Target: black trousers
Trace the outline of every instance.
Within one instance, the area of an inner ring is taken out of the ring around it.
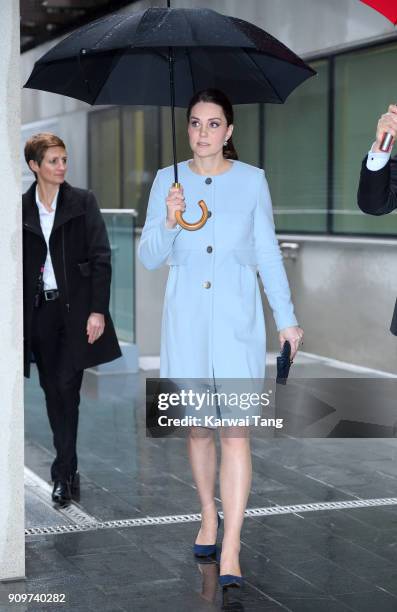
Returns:
[[[39,308],[34,309],[32,329],[32,349],[38,368],[40,385],[44,391],[48,416],[53,435],[53,441],[56,452],[56,457],[51,467],[51,480],[68,480],[77,468],[77,457],[76,448],[79,412],[80,390],[84,371],[77,371],[73,368],[71,345],[63,317],[59,300],[49,301],[43,301]]]

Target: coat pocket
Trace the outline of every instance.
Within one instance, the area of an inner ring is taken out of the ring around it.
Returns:
[[[90,261],[86,261],[77,264],[81,274],[84,277],[89,277],[91,274],[91,263]]]
[[[257,266],[257,258],[255,249],[234,249],[233,252],[233,257],[240,265]]]
[[[257,276],[258,272],[257,267],[257,258],[255,249],[235,249],[233,252],[233,259],[238,265],[236,268],[236,273],[238,285],[238,291],[241,298],[252,300],[255,295],[257,283]],[[246,305],[245,308],[248,312],[249,309]]]
[[[187,263],[188,257],[190,252],[188,251],[176,251],[172,252],[167,261],[168,265],[173,266],[186,265]]]

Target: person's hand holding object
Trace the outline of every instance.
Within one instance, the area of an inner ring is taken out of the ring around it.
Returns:
[[[292,326],[283,329],[279,331],[279,337],[281,350],[286,340],[290,341],[291,349],[291,361],[293,360],[299,348],[300,341],[302,343],[304,332],[300,327],[296,326]]]
[[[372,148],[372,152],[383,152],[381,148],[382,143],[386,133],[390,134],[392,137],[392,143],[389,150],[392,148],[397,137],[397,105],[391,104],[388,108],[387,113],[383,114],[380,118],[377,125],[376,137],[376,141]]]
[[[167,211],[166,226],[168,229],[172,229],[176,227],[177,223],[175,216],[175,213],[178,211],[184,212],[186,207],[183,191],[183,187],[181,185],[180,188],[172,187],[170,188],[169,193],[166,199]]]
[[[91,313],[88,319],[86,331],[87,331],[88,341],[89,344],[92,344],[103,334],[105,326],[105,319],[103,314],[97,313]]]

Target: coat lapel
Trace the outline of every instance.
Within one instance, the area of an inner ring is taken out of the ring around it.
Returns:
[[[74,197],[74,189],[65,181],[60,187],[54,221],[53,232],[59,227],[74,217],[82,215],[85,211],[79,199]],[[35,196],[37,183],[35,181],[23,196],[23,227],[27,230],[37,234],[44,239],[40,223],[40,219]]]
[[[36,189],[36,182],[34,182],[28,190],[23,196],[23,227],[28,231],[30,231],[40,236],[44,241],[44,236],[41,229],[39,214],[37,206],[35,197]]]
[[[80,202],[80,198],[74,197],[74,189],[65,181],[60,187],[53,228],[52,232],[73,218],[85,214],[85,210]]]

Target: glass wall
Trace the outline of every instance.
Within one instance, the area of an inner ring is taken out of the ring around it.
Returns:
[[[234,121],[233,142],[237,151],[240,160],[246,163],[258,166],[260,165],[260,147],[261,131],[260,108],[260,104],[252,104],[248,105],[236,105],[234,108]]]
[[[161,165],[161,158],[160,143],[158,137],[159,131],[160,113],[158,107],[123,107],[121,118],[122,148],[121,154],[123,162],[122,185],[122,208],[135,208],[138,212],[137,225],[142,226],[145,220],[146,208],[152,182],[158,169]]]
[[[325,232],[327,228],[327,206],[328,194],[327,183],[328,145],[328,61],[314,62],[311,66],[317,71],[317,75],[307,81],[293,93],[283,105],[265,105],[265,169],[272,197],[276,227],[279,231],[294,231]]]
[[[121,208],[121,187],[120,112],[119,108],[112,108],[101,111],[91,112],[89,116],[89,177],[90,187],[94,192],[101,208]]]
[[[169,108],[163,107],[161,109],[161,167],[167,167],[173,163],[172,146],[171,112]],[[176,135],[177,155],[178,161],[189,159],[193,156],[188,142],[187,129],[186,109],[182,108],[176,108],[175,111]]]
[[[108,233],[111,250],[112,276],[110,303],[110,311],[119,340],[131,343],[135,342],[135,297],[134,293],[135,289],[134,244],[134,216],[126,212],[118,211],[114,213],[108,211],[103,215]]]
[[[378,118],[395,98],[394,68],[397,62],[397,43],[387,43],[323,58],[310,63],[318,73],[292,93],[284,105],[241,105],[235,107],[235,127],[233,138],[240,160],[258,166],[264,166],[272,196],[277,231],[315,233],[395,235],[397,228],[397,215],[378,217],[366,215],[357,208],[357,192],[361,163],[373,142]],[[172,164],[172,146],[170,109],[165,107],[120,107],[91,112],[89,121],[90,167],[90,186],[95,192],[102,208],[133,208],[138,211],[137,226],[142,226],[145,220],[149,191],[157,169]],[[188,143],[185,109],[176,108],[177,160],[189,159],[192,155]]]
[[[395,234],[397,229],[397,215],[391,215],[376,217],[363,214],[357,207],[357,192],[360,168],[362,161],[375,139],[377,121],[381,114],[386,112],[388,105],[396,100],[397,88],[395,73],[397,62],[397,44],[387,45],[341,55],[335,59],[335,112],[334,135],[334,179],[333,202],[333,231],[346,233]]]

